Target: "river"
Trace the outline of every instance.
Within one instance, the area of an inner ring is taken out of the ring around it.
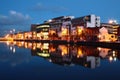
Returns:
[[[16,41],[18,42],[13,41],[15,42],[0,42],[0,80],[114,80],[119,80],[120,68],[120,50],[115,50],[107,48],[96,47],[90,46],[72,45],[66,44],[67,45],[60,44],[44,43],[40,43],[32,42],[34,43],[28,42],[22,42]]]

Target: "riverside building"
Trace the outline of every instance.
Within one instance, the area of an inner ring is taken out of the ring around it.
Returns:
[[[17,41],[17,39],[30,40],[64,40],[69,42],[70,41],[75,41],[73,42],[80,41],[101,41],[103,42],[110,41],[108,42],[113,41],[119,40],[119,33],[120,29],[119,28],[120,25],[119,24],[111,23],[100,23],[100,17],[92,14],[91,15],[87,15],[82,17],[78,17],[76,18],[73,16],[62,16],[50,19],[50,20],[45,21],[41,24],[31,24],[31,30],[27,32],[17,33],[13,35],[16,36],[12,38],[15,38]],[[102,32],[106,32],[105,34]]]

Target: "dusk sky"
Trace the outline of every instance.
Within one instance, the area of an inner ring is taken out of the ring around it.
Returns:
[[[41,23],[46,20],[56,17],[61,16],[73,16],[78,17],[87,15],[92,14],[96,14],[94,15],[100,16],[101,20],[101,22],[108,22],[109,19],[116,19],[120,24],[120,11],[119,7],[120,3],[120,0],[0,0],[0,35],[2,35],[9,32],[9,30],[16,29],[16,31],[29,31],[30,29],[30,25],[32,24]]]

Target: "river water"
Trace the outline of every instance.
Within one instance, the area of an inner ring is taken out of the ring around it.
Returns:
[[[61,44],[43,43],[38,43],[32,42],[34,43],[28,42],[0,42],[0,80],[119,80],[120,72],[120,50],[116,50],[105,48],[89,46],[73,45],[68,45],[70,44],[65,45]]]

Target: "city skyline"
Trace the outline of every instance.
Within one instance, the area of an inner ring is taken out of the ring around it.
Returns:
[[[13,0],[7,1],[9,0],[5,0],[0,2],[1,11],[0,14],[0,30],[2,30],[2,32],[0,34],[1,35],[5,34],[8,31],[12,29],[16,29],[16,31],[26,31],[30,29],[30,25],[33,24],[41,23],[45,21],[46,20],[56,17],[61,16],[73,16],[78,17],[87,15],[92,14],[94,14],[101,17],[101,22],[106,22],[110,19],[116,19],[118,22],[118,24],[120,19],[119,15],[120,11],[118,9],[119,3],[120,1],[118,0],[113,0],[107,1],[109,0],[103,1],[104,0],[98,1],[86,1],[88,0],[81,1],[77,0],[71,1],[66,1],[60,0],[62,1],[56,0],[51,0],[51,2],[49,2],[46,0],[24,0],[26,1],[22,0],[15,1],[17,0]]]

